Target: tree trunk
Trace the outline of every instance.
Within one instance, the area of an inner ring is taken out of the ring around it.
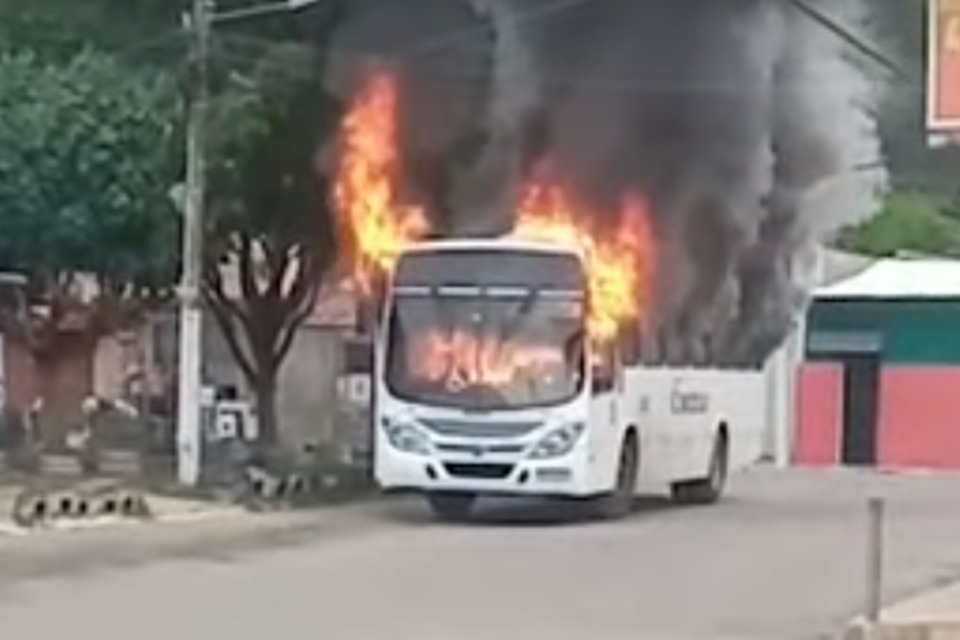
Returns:
[[[278,425],[276,405],[277,385],[276,372],[260,370],[254,385],[259,432],[258,444],[264,447],[270,447],[277,443],[278,435]]]

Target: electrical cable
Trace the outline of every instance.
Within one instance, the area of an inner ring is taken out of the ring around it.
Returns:
[[[916,80],[894,61],[883,53],[876,47],[867,42],[840,23],[812,6],[805,0],[783,0],[788,4],[793,7],[803,15],[842,40],[859,53],[880,66],[900,79],[912,83]]]

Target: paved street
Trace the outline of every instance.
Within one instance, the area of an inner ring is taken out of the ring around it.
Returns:
[[[41,640],[95,637],[99,640],[237,639],[242,638],[369,640],[404,637],[425,640],[535,639],[766,640],[815,638],[838,627],[856,612],[862,600],[864,499],[876,491],[890,498],[888,577],[891,597],[900,597],[960,573],[960,478],[871,476],[848,472],[832,473],[759,471],[737,479],[729,501],[706,509],[674,509],[650,500],[632,520],[611,524],[565,523],[556,508],[542,506],[529,513],[512,505],[488,505],[483,523],[466,528],[432,524],[418,503],[405,501],[329,514],[330,523],[281,548],[232,554],[209,552],[175,560],[158,556],[133,567],[104,567],[97,571],[75,569],[55,579],[0,582],[0,635]]]

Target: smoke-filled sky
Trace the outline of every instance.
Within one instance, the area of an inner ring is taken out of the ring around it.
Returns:
[[[516,186],[533,167],[546,160],[579,196],[596,206],[597,217],[618,215],[616,204],[626,193],[641,192],[650,202],[659,245],[657,296],[647,348],[650,361],[678,363],[746,364],[760,362],[782,340],[803,305],[809,288],[815,239],[871,212],[884,175],[855,172],[855,167],[878,159],[879,145],[869,108],[875,101],[874,89],[841,40],[779,0],[355,0],[353,13],[338,34],[334,50],[348,53],[333,80],[346,92],[356,64],[367,53],[403,62],[402,144],[408,196],[428,205],[436,227],[449,234],[498,233],[511,227]],[[817,0],[810,3],[854,30],[863,23],[866,0]]]

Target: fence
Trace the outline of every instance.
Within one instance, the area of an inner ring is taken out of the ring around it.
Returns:
[[[259,498],[282,499],[314,491],[362,483],[369,474],[367,464],[370,452],[369,361],[356,356],[352,343],[343,333],[308,326],[300,332],[280,375],[277,403],[280,428],[279,443],[265,456],[258,456],[242,432],[255,423],[255,415],[247,411],[250,396],[221,345],[206,352],[208,382],[233,393],[213,397],[204,409],[203,483],[206,488],[241,487],[241,493]],[[99,479],[110,479],[121,486],[153,490],[173,488],[176,467],[175,398],[169,394],[163,398],[125,397],[111,400],[91,395],[67,418],[54,421],[39,404],[21,412],[9,407],[0,412],[0,486],[25,488],[24,495],[47,496],[33,499],[34,507],[46,513],[54,512],[57,500],[48,497]],[[68,506],[85,513],[99,510],[92,502],[77,496]],[[159,354],[158,362],[169,363],[171,354]],[[166,341],[162,336],[158,343],[162,352]]]

